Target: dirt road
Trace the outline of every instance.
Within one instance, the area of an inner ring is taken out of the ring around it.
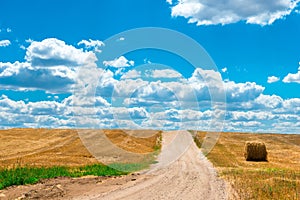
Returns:
[[[167,132],[163,133],[163,145],[162,152],[158,159],[158,164],[154,165],[150,170],[142,173],[141,177],[137,180],[128,182],[120,187],[115,187],[104,193],[99,193],[96,188],[81,196],[76,197],[75,199],[105,199],[109,200],[118,199],[158,199],[190,199],[203,199],[207,200],[214,199],[227,199],[226,185],[224,181],[216,177],[216,173],[211,164],[202,154],[193,141],[191,134],[186,131],[179,131],[177,132]]]

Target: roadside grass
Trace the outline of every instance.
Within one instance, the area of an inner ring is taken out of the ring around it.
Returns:
[[[107,166],[115,169],[117,169],[122,172],[127,173],[138,171],[145,169],[147,169],[150,165],[151,164],[155,162],[153,161],[147,161],[149,162],[133,163],[116,163],[110,164]]]
[[[100,176],[115,176],[126,175],[132,172],[141,170],[147,168],[151,163],[115,163],[107,166],[100,164],[96,164],[84,166],[76,167],[66,167],[62,166],[46,167],[19,167],[19,166],[9,169],[0,169],[0,190],[13,185],[18,185],[33,184],[38,182],[42,179],[46,179],[58,177],[80,177],[89,175]]]
[[[230,198],[234,199],[256,199],[260,200],[275,199],[293,199],[297,200],[300,199],[300,135],[268,134],[232,133],[221,133],[221,135],[213,150],[207,155],[207,157],[217,169],[221,177],[225,179],[231,184],[237,195]],[[268,162],[247,162],[243,156],[244,150],[244,143],[249,140],[260,140],[266,143],[268,154]],[[193,137],[196,143],[200,148],[205,136],[205,132],[199,132]]]
[[[47,167],[16,167],[8,169],[0,169],[0,190],[10,186],[15,185],[19,185],[32,184],[36,183],[42,179],[46,179],[58,177],[78,177],[90,175],[101,176],[116,176],[125,175],[129,173],[129,172],[120,171],[110,167],[100,164],[95,164],[91,165],[77,167],[65,167],[61,166]],[[128,164],[127,168],[131,166]]]

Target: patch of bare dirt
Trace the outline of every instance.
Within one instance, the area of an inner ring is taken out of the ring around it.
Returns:
[[[98,187],[100,192],[106,192],[110,188],[118,187],[127,183],[135,181],[140,176],[137,174],[132,174],[127,176],[113,177],[99,177],[89,176],[78,178],[60,177],[53,179],[45,179],[34,185],[17,186],[13,186],[0,191],[0,199],[18,199],[22,200],[29,199],[73,199]]]

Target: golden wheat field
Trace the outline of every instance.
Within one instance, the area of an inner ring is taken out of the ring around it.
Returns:
[[[278,134],[263,134],[241,133],[221,133],[219,140],[212,151],[208,154],[208,158],[218,170],[220,176],[224,178],[231,183],[235,191],[235,195],[232,199],[293,199],[297,200],[300,199],[300,135]],[[263,141],[266,145],[268,156],[268,162],[250,162],[245,160],[244,153],[244,146],[246,141]],[[200,146],[206,134],[205,132],[197,132],[196,140]]]
[[[17,165],[26,166],[81,166],[99,163],[99,161],[93,157],[83,144],[76,130],[66,129],[11,129],[7,130],[0,130],[0,166],[3,168],[12,167]],[[134,152],[145,153],[154,151],[154,148],[157,143],[158,131],[153,131],[153,136],[145,138],[134,137],[135,133],[144,132],[142,131],[131,131],[131,134],[127,134],[121,130],[104,130],[106,137],[108,137],[113,144],[128,151]]]

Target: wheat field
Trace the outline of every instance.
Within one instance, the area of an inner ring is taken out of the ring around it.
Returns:
[[[300,199],[300,135],[278,134],[263,134],[241,133],[221,133],[220,137],[213,150],[209,153],[207,157],[217,169],[221,177],[226,179],[231,184],[233,189],[234,189],[232,199],[286,199],[293,199],[297,200]],[[255,140],[262,141],[266,144],[268,155],[268,162],[256,162],[246,161],[244,155],[244,146],[246,141],[257,141]],[[204,132],[197,132],[195,139],[199,147],[207,134]]]

